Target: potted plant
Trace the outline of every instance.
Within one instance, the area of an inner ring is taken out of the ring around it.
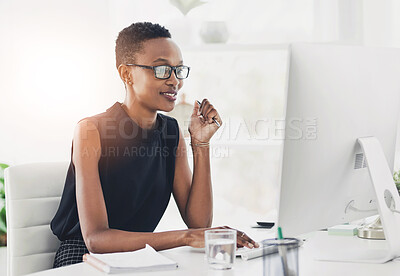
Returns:
[[[6,216],[5,195],[4,174],[4,170],[9,166],[5,164],[0,164],[0,214],[0,246],[5,246],[7,243],[7,234],[6,236],[7,231],[6,222]]]
[[[396,172],[394,172],[393,177],[394,180],[398,191],[400,195],[400,169]]]

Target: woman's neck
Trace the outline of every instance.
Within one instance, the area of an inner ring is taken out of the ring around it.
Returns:
[[[155,111],[151,111],[138,104],[138,101],[130,100],[132,99],[125,98],[125,99],[121,106],[129,116],[137,125],[143,129],[151,129],[155,127],[156,122],[157,112]]]

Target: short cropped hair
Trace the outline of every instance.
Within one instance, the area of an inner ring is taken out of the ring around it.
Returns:
[[[117,70],[121,63],[122,64],[135,63],[135,54],[139,52],[143,49],[143,43],[148,40],[156,38],[171,38],[171,35],[168,29],[158,24],[154,24],[150,22],[137,22],[139,23],[134,23],[127,27],[122,30],[119,34],[116,41],[115,51],[116,55],[116,64]]]

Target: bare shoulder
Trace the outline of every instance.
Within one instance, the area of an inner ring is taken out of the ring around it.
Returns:
[[[90,159],[99,160],[101,154],[101,150],[100,135],[96,123],[89,118],[87,118],[78,122],[75,128],[73,141],[74,153],[73,159],[75,164],[84,159]]]
[[[99,132],[95,122],[89,118],[86,118],[79,121],[75,128],[74,139],[77,138],[79,139],[86,138],[90,136],[94,136],[99,135]]]

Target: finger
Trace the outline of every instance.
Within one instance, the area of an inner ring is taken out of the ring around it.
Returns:
[[[238,235],[240,232],[240,237],[243,241],[243,242],[247,244],[246,246],[250,248],[256,247],[257,249],[259,246],[259,244],[253,240],[243,232],[238,231]]]
[[[207,116],[208,113],[214,108],[212,104],[208,102],[206,102],[204,107],[202,111],[203,116],[208,120],[209,118]]]
[[[245,233],[243,238],[249,243],[253,245],[253,247],[259,247],[259,244],[248,236],[247,237],[247,233],[246,235]]]
[[[250,242],[245,239],[245,233],[240,231],[237,231],[237,244],[240,245],[244,246],[248,248],[253,248],[254,246],[253,244],[249,243]]]
[[[235,230],[237,233],[237,246],[238,248],[243,247],[254,248],[255,246],[255,244],[248,240],[249,238],[244,232],[237,230],[228,226],[223,226],[224,229],[228,229]]]
[[[257,243],[250,238],[243,232],[235,229],[228,226],[224,226],[220,227],[217,227],[221,229],[226,229],[235,230],[237,233],[237,247],[246,247],[250,248],[259,247],[258,243]]]
[[[209,101],[207,99],[203,99],[200,107],[200,112],[204,117],[204,111],[207,107],[209,105]]]
[[[207,122],[210,124],[215,123],[219,128],[222,124],[222,121],[218,113],[212,104],[208,102],[209,104],[207,109],[204,109],[202,113]]]
[[[220,119],[219,114],[218,114],[214,117],[213,117],[219,124],[219,126],[217,125],[219,127],[221,127],[223,123],[221,117]]]
[[[250,249],[254,248],[254,245],[244,240],[243,238],[239,237],[238,236],[237,242],[237,246],[238,248],[243,247],[250,248]]]
[[[195,101],[193,110],[192,115],[193,116],[197,116],[199,115],[199,111],[200,107],[197,101]]]
[[[208,115],[214,108],[214,106],[209,102],[208,101],[205,105],[203,110],[201,114],[203,114],[204,118],[205,119],[207,120],[205,121],[209,121],[213,118],[208,116]]]
[[[211,124],[214,123],[213,118],[216,118],[218,114],[218,112],[213,108],[209,110],[205,116],[205,117],[207,120],[207,122]]]

